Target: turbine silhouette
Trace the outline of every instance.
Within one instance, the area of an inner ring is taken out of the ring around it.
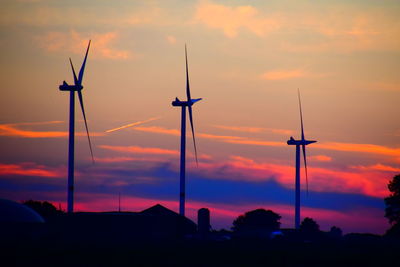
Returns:
[[[82,82],[87,58],[91,42],[89,41],[84,60],[80,69],[78,78],[77,78],[71,58],[69,59],[73,74],[74,80],[74,85],[70,85],[65,81],[58,87],[62,91],[70,91],[70,100],[69,123],[69,140],[68,163],[68,204],[67,209],[68,213],[73,213],[74,197],[74,146],[75,124],[75,91],[77,92],[81,108],[83,115],[85,126],[88,139],[90,151],[93,164],[94,160],[90,137],[84,108],[82,92],[83,87]]]
[[[298,89],[298,96],[300,112],[301,128],[301,140],[295,140],[292,136],[287,142],[288,145],[296,145],[296,166],[295,189],[295,229],[299,229],[300,223],[300,145],[302,148],[306,179],[306,184],[307,192],[308,194],[308,174],[307,170],[306,151],[306,145],[317,142],[317,141],[306,140],[304,136],[304,132],[302,112],[300,93]]]
[[[201,100],[201,98],[196,99],[192,99],[190,93],[190,87],[188,70],[187,49],[185,43],[185,51],[186,73],[186,89],[187,101],[182,101],[177,98],[172,102],[172,106],[181,107],[181,140],[180,163],[180,199],[179,214],[185,217],[185,161],[186,139],[186,107],[188,107],[190,123],[191,127],[194,147],[196,163],[198,164],[197,154],[197,150],[195,138],[193,119],[192,110],[192,105],[197,102]]]

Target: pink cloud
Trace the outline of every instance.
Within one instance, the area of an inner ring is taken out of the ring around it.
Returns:
[[[373,171],[368,170],[348,171],[314,167],[309,165],[308,168],[310,190],[318,192],[330,192],[353,193],[366,195],[380,198],[388,195],[387,184],[392,175],[388,175],[386,171],[377,170]],[[252,159],[239,156],[231,156],[231,160],[223,162],[199,162],[198,172],[208,177],[212,177],[218,179],[226,179],[253,182],[259,182],[273,179],[286,188],[294,188],[294,182],[295,170],[294,165],[287,165],[258,162]],[[305,186],[304,174],[302,170],[302,184]]]
[[[400,168],[396,168],[391,166],[384,165],[379,163],[378,164],[367,166],[352,166],[352,168],[357,169],[364,171],[380,171],[391,172],[395,172],[400,173]]]

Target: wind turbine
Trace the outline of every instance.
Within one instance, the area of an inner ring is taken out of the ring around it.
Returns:
[[[187,101],[182,101],[177,98],[172,102],[172,106],[181,107],[181,139],[180,162],[180,199],[179,214],[185,217],[185,161],[186,139],[186,106],[189,112],[189,117],[192,133],[195,155],[196,163],[198,163],[197,156],[197,151],[195,137],[193,121],[192,110],[192,105],[197,102],[201,100],[201,98],[196,99],[192,99],[190,93],[190,88],[188,70],[187,49],[185,43],[185,51],[186,73],[186,87]]]
[[[301,140],[295,140],[292,136],[287,142],[288,145],[296,145],[296,167],[295,190],[295,229],[299,229],[300,223],[300,145],[302,148],[303,156],[304,160],[304,164],[306,177],[307,193],[308,191],[308,175],[307,171],[306,150],[306,145],[317,142],[317,141],[306,140],[304,136],[303,120],[302,113],[301,101],[300,97],[300,93],[298,90],[298,96],[300,112],[301,128]]]
[[[83,87],[82,83],[85,66],[89,50],[91,41],[89,41],[84,60],[80,69],[78,78],[77,78],[71,58],[69,59],[73,74],[74,80],[74,85],[70,85],[65,81],[58,87],[62,91],[70,91],[70,100],[69,123],[69,139],[68,162],[68,200],[67,213],[73,213],[74,197],[74,148],[75,126],[75,92],[77,92],[83,116],[87,134],[92,160],[94,164],[94,160],[87,122],[84,108],[82,92]]]

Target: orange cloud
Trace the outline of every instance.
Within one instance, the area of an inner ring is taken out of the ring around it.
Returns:
[[[281,25],[280,18],[275,15],[270,15],[267,17],[259,14],[258,10],[251,6],[242,6],[232,7],[213,3],[213,2],[204,0],[199,3],[197,7],[194,21],[197,23],[201,23],[210,28],[222,30],[225,35],[230,38],[234,38],[238,35],[238,31],[243,28],[258,36],[263,36],[278,29]]]
[[[260,77],[261,79],[270,80],[285,80],[289,79],[305,77],[306,75],[306,73],[304,71],[300,70],[283,70],[281,71],[270,71],[263,73]]]
[[[175,37],[171,35],[167,35],[166,38],[167,42],[170,44],[176,44],[177,41]]]
[[[311,145],[316,148],[331,150],[351,152],[356,152],[376,154],[398,157],[400,156],[400,148],[391,148],[383,146],[376,145],[370,144],[363,144],[341,143],[330,142],[328,143],[318,143]],[[286,146],[286,142],[277,142],[257,140],[247,139],[242,140],[230,140],[225,142],[239,144],[253,145],[264,146]]]
[[[136,153],[145,154],[149,154],[168,155],[179,155],[179,151],[175,150],[171,150],[158,148],[148,148],[136,146],[115,146],[101,145],[98,147],[105,149],[122,152]]]
[[[19,128],[19,126],[41,125],[48,124],[61,123],[61,121],[52,121],[48,122],[40,122],[28,123],[6,124],[0,124],[0,136],[20,137],[27,138],[52,138],[66,137],[70,134],[66,131],[60,132],[62,131],[40,131],[24,130]],[[76,132],[75,135],[78,136],[85,136],[88,134],[85,132]],[[100,136],[105,135],[102,133],[90,133],[91,136]]]
[[[18,129],[15,124],[2,124],[4,125],[0,125],[0,136],[12,136],[30,138],[50,138],[61,137],[65,137],[69,134],[67,132],[47,131],[30,131]]]
[[[311,160],[319,161],[324,162],[328,162],[332,161],[332,158],[328,156],[324,155],[314,155],[316,156],[307,157]]]
[[[110,32],[102,34],[93,34],[84,36],[73,30],[68,33],[60,32],[50,32],[44,35],[37,38],[37,40],[40,46],[48,51],[53,52],[64,51],[68,51],[75,54],[82,55],[86,49],[89,39],[93,40],[92,41],[91,48],[91,56],[99,58],[114,59],[127,59],[132,57],[131,52],[124,50],[120,50],[111,47],[111,44],[115,42],[118,38],[118,34],[115,32]]]
[[[345,143],[330,142],[326,143],[319,143],[313,144],[314,147],[322,149],[334,150],[341,151],[356,152],[369,153],[378,154],[397,157],[400,156],[400,148],[392,148],[378,145],[368,144],[361,144]]]
[[[153,117],[155,118],[151,118],[147,120],[141,121],[136,122],[132,123],[119,127],[111,129],[106,131],[108,133],[123,129],[138,125],[146,123],[152,121],[159,119],[159,117]]]
[[[369,153],[385,155],[389,156],[400,157],[400,148],[391,148],[377,145],[369,144],[358,144],[346,143],[328,142],[326,143],[319,143],[313,144],[314,148],[331,150],[342,151],[354,152]],[[197,136],[201,138],[215,140],[227,143],[247,145],[266,146],[285,146],[287,145],[285,141],[280,142],[259,140],[255,139],[251,139],[246,137],[217,135],[202,133],[198,133]],[[161,127],[135,127],[134,130],[156,133],[180,136],[180,131],[176,129],[168,129]],[[233,129],[239,129],[244,131],[245,127],[242,129],[239,127],[232,127],[226,126],[226,128]],[[257,131],[262,128],[248,128],[252,131]]]
[[[55,170],[51,170],[41,165],[36,165],[32,163],[23,163],[19,164],[0,164],[0,175],[4,176],[5,175],[11,175],[30,176],[51,177],[59,177],[62,175],[59,171]]]

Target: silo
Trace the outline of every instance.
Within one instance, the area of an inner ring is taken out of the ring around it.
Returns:
[[[207,236],[209,232],[211,227],[210,224],[210,213],[209,209],[205,208],[202,208],[198,210],[198,232],[199,236],[201,239],[205,239]]]

